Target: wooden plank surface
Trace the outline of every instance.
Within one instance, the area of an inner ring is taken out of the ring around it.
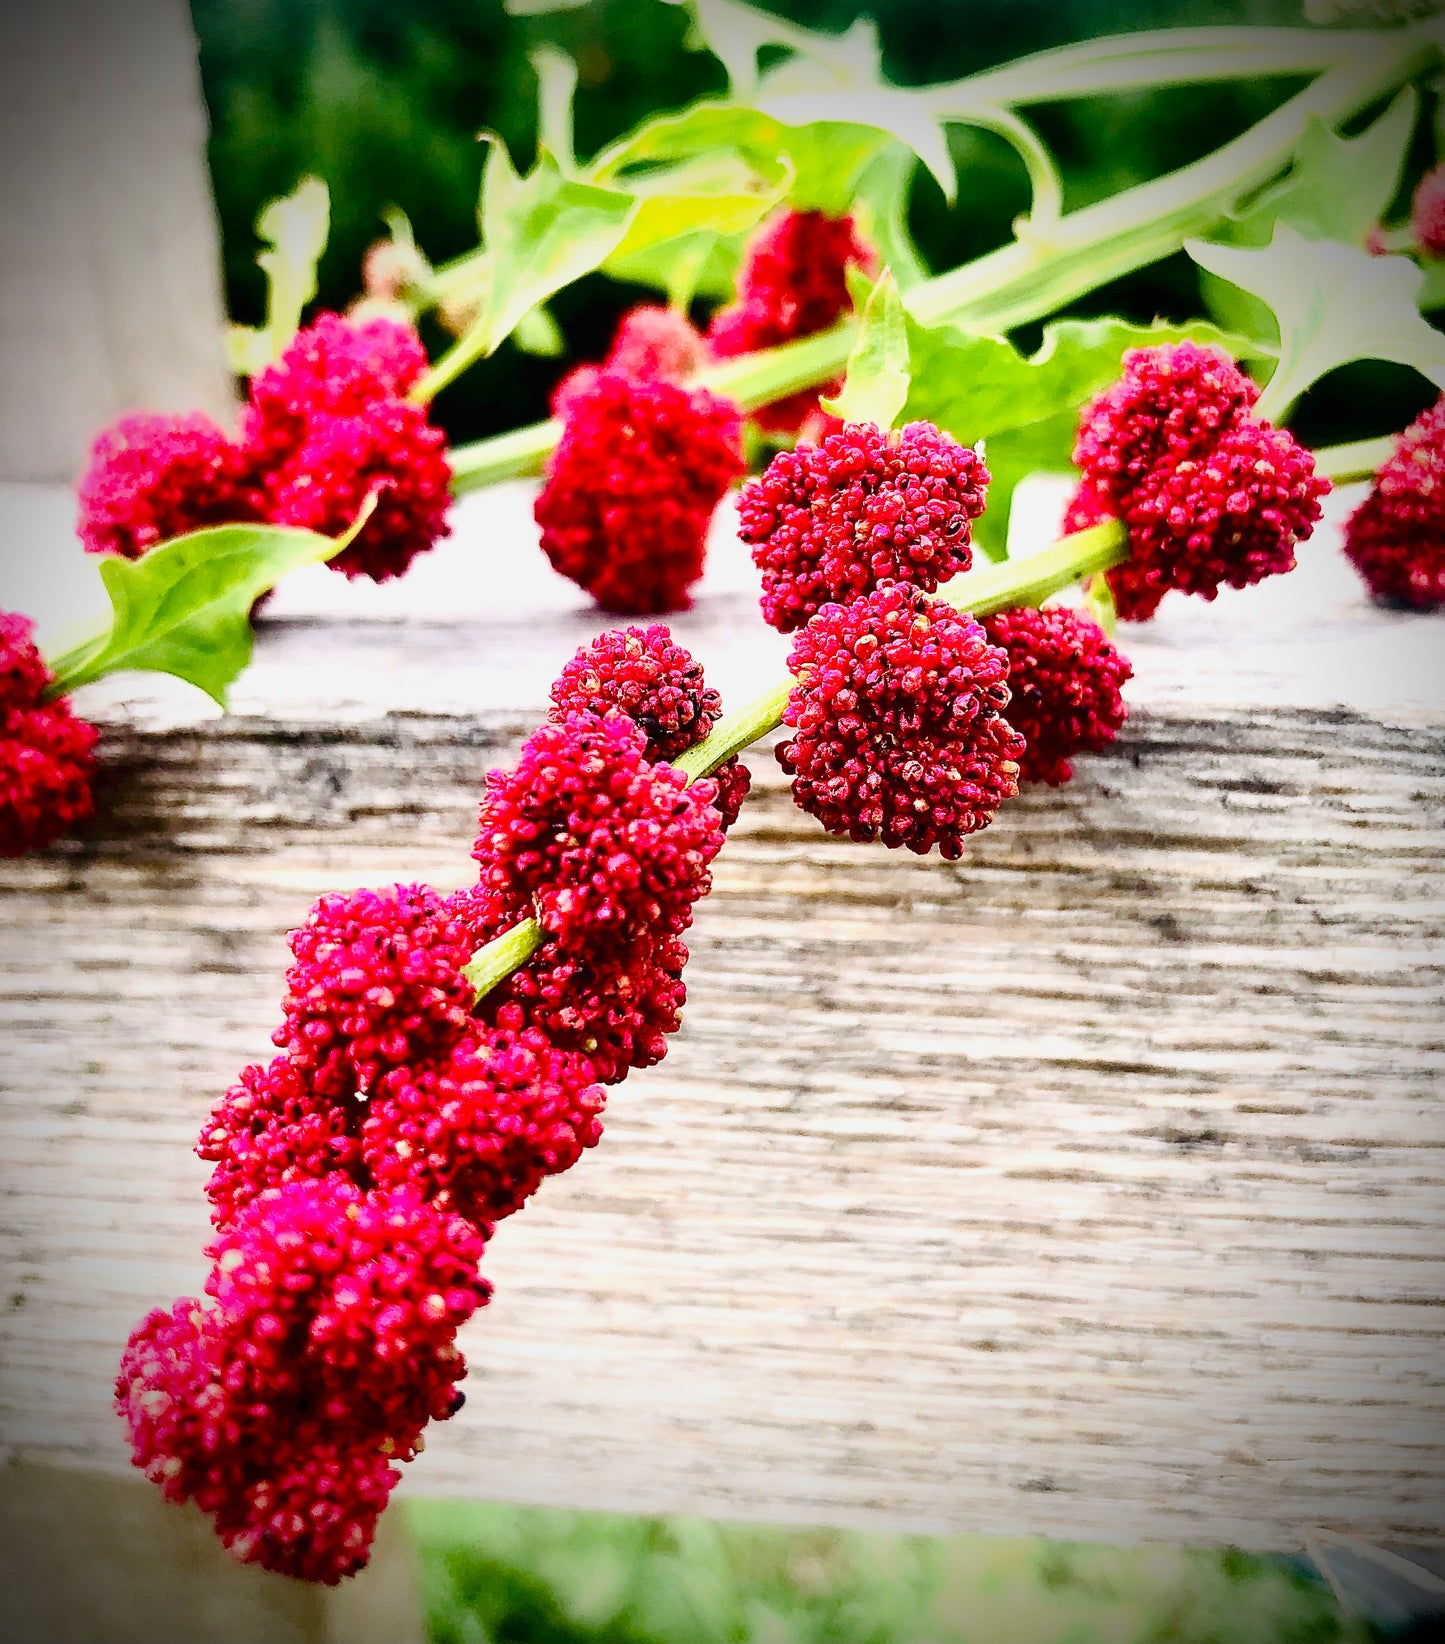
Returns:
[[[1189,601],[1123,638],[1139,673],[1125,737],[1065,790],[1026,795],[954,865],[830,840],[792,806],[774,761],[755,750],[756,793],[723,853],[693,935],[686,1024],[666,1062],[613,1092],[603,1145],[498,1233],[488,1264],[497,1299],[466,1332],[469,1402],[410,1471],[409,1489],[627,1510],[1289,1547],[1314,1523],[1382,1538],[1437,1542],[1445,1529],[1442,910],[1445,720],[1437,621],[1370,610],[1326,534],[1291,579],[1207,606]],[[480,779],[537,718],[548,678],[602,621],[539,561],[519,486],[461,508],[456,539],[397,588],[350,588],[321,570],[282,589],[231,719],[215,720],[183,694],[113,682],[86,699],[107,727],[103,813],[90,838],[3,869],[0,1113],[0,1439],[24,1462],[120,1468],[125,1463],[107,1392],[122,1339],[141,1312],[203,1282],[204,1168],[188,1150],[210,1102],[241,1063],[267,1053],[290,927],[321,890],[409,877],[463,884]],[[723,525],[703,598],[675,625],[734,703],[786,649],[753,615],[750,568]],[[0,605],[73,610],[92,573],[57,542],[47,573],[13,559]],[[0,519],[63,535],[63,497],[0,493]]]

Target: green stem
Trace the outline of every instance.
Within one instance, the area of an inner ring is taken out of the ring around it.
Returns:
[[[489,439],[454,448],[450,454],[453,496],[511,479],[536,475],[542,471],[546,457],[555,446],[562,426],[555,419],[540,424],[522,427]]]
[[[1058,219],[1043,234],[1024,225],[1022,237],[992,253],[913,287],[905,298],[910,313],[923,324],[957,323],[975,331],[1002,332],[1038,319],[1091,290],[1178,251],[1186,238],[1203,232],[1288,164],[1310,119],[1317,116],[1333,124],[1368,106],[1438,55],[1438,46],[1416,29],[1351,37],[1349,61],[1332,69],[1240,137],[1203,160]],[[843,370],[856,337],[857,322],[852,319],[825,333],[720,364],[699,377],[700,383],[750,409],[790,393],[828,382]],[[517,439],[538,464],[555,441],[555,424],[546,424],[453,452],[453,461],[481,473],[491,464],[485,446]],[[504,469],[502,476],[535,469]]]
[[[463,973],[474,986],[478,1002],[499,983],[528,961],[546,941],[546,933],[537,920],[528,918],[474,952]]]
[[[1317,450],[1315,454],[1315,471],[1337,484],[1373,478],[1380,467],[1393,455],[1398,436],[1390,435]]]
[[[949,584],[943,594],[950,604],[979,616],[1021,605],[1038,603],[1083,577],[1122,562],[1128,551],[1127,533],[1119,522],[1108,521],[1062,539],[1047,550],[1023,560],[983,568]],[[691,780],[710,774],[746,747],[780,725],[796,682],[790,677],[770,687],[741,710],[718,721],[709,735],[671,763]],[[476,951],[465,972],[477,989],[477,1000],[534,954],[545,939],[545,933],[535,920],[524,921]]]

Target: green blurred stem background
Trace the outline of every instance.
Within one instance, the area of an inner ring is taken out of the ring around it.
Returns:
[[[591,0],[579,9],[509,18],[495,0],[192,0],[211,126],[210,163],[222,228],[227,296],[233,318],[252,325],[261,321],[265,295],[252,226],[259,208],[311,171],[331,188],[332,232],[321,267],[320,305],[341,308],[357,293],[364,249],[383,232],[382,211],[399,206],[434,264],[474,248],[483,128],[499,131],[519,163],[529,164],[536,142],[536,82],[526,54],[544,41],[571,53],[580,69],[576,109],[578,151],[589,155],[651,114],[727,88],[722,66],[709,54],[685,49],[686,11],[658,0]],[[862,11],[879,20],[888,75],[902,84],[951,79],[1047,47],[1145,27],[1215,24],[1300,24],[1299,0],[772,0],[771,9],[811,28],[843,29]],[[1273,78],[1043,106],[1029,112],[1062,165],[1070,209],[1188,163],[1243,131],[1303,83]],[[955,126],[949,134],[960,175],[959,203],[950,210],[932,178],[920,171],[914,181],[910,225],[931,268],[945,269],[1004,244],[1030,199],[1023,165],[1005,142],[989,133]],[[563,363],[525,354],[509,343],[441,395],[436,411],[455,441],[475,439],[546,417],[548,393]],[[1339,372],[1310,396],[1295,423],[1316,444],[1364,437],[1405,423],[1429,403],[1429,387],[1403,369],[1371,364]],[[1094,293],[1066,312],[1183,320],[1202,312],[1196,269],[1182,254]],[[624,308],[656,295],[595,275],[564,292],[551,304],[573,360],[600,357]],[[1398,208],[1407,209],[1409,187],[1432,160],[1425,120]],[[434,357],[450,339],[429,328],[425,336]]]

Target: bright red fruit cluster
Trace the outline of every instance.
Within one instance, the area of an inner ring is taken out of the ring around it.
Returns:
[[[794,642],[788,665],[797,680],[783,718],[793,734],[776,752],[791,777],[794,800],[833,833],[924,853],[936,848],[949,861],[961,856],[964,838],[989,824],[1000,805],[1016,794],[1024,741],[1003,715],[1010,702],[1008,657],[971,616],[931,599],[917,589],[894,583],[844,605],[828,604],[809,621]]]
[[[1188,342],[1128,352],[1123,377],[1084,411],[1073,456],[1083,478],[1065,521],[1072,532],[1115,516],[1128,526],[1130,558],[1107,574],[1120,616],[1134,620],[1148,619],[1171,588],[1212,599],[1223,585],[1240,588],[1293,568],[1295,545],[1311,535],[1330,483],[1315,474],[1313,455],[1289,434],[1252,415],[1258,389],[1226,355]]]
[[[1444,397],[1400,435],[1391,456],[1378,471],[1373,489],[1345,526],[1345,551],[1372,593],[1378,599],[1427,611],[1445,603],[1445,401]]]
[[[605,361],[599,365],[580,365],[567,374],[554,389],[551,404],[554,416],[565,417],[574,398],[590,389],[603,371],[638,381],[688,382],[709,356],[706,342],[684,315],[675,309],[641,304],[623,315]]]
[[[796,630],[827,603],[852,600],[888,582],[906,582],[930,592],[972,564],[971,521],[984,512],[989,475],[980,455],[930,424],[919,421],[891,434],[870,423],[849,424],[813,445],[777,454],[761,478],[745,487],[739,503],[739,533],[762,573],[762,609],[765,620],[784,633]]]
[[[16,857],[46,846],[92,815],[95,727],[75,716],[65,700],[44,701],[52,675],[32,641],[33,622],[23,615],[0,611],[0,856]]]
[[[457,1410],[465,1367],[455,1334],[490,1292],[476,1269],[495,1223],[519,1210],[547,1177],[569,1168],[601,1137],[602,1085],[660,1057],[679,1020],[686,931],[723,834],[710,780],[687,785],[648,739],[679,752],[706,732],[720,706],[691,656],[658,627],[605,638],[577,656],[555,688],[556,716],[529,739],[514,770],[491,772],[480,812],[477,885],[447,898],[419,884],[323,897],[295,933],[274,1060],[246,1069],[206,1120],[196,1151],[214,1166],[208,1189],[216,1232],[206,1295],[148,1315],[129,1340],[115,1390],[136,1461],[173,1501],[195,1500],[236,1557],[308,1579],[333,1583],[362,1566],[402,1463],[420,1450],[424,1426]],[[534,912],[549,934],[536,956],[478,1003],[464,969],[479,946]],[[0,659],[0,684],[38,679],[33,659],[14,647]]]
[[[450,478],[445,436],[405,394],[426,368],[426,356],[412,328],[381,317],[358,323],[325,313],[293,339],[278,361],[253,378],[237,442],[203,415],[165,416],[143,413],[125,416],[98,437],[79,487],[79,534],[87,551],[137,557],[158,542],[205,526],[262,520],[338,535],[353,523],[368,495],[376,495],[376,509],[354,542],[330,563],[339,571],[380,581],[401,574],[415,557],[447,533]]]
[[[714,356],[728,358],[774,346],[827,329],[851,309],[846,270],[853,264],[870,273],[876,269],[876,255],[859,237],[852,217],[832,218],[820,212],[786,210],[774,216],[750,242],[737,278],[737,302],[714,315],[707,338]],[[791,395],[754,414],[761,427],[793,433],[818,412],[819,393],[836,393],[839,383]]]
[[[629,614],[653,614],[686,606],[690,587],[702,574],[708,528],[718,502],[743,469],[740,415],[730,402],[656,378],[638,379],[605,369],[565,399],[566,422],[535,507],[543,551],[556,569],[588,591],[606,609]]]
[[[1008,722],[1023,736],[1025,747],[1019,762],[1021,781],[1059,786],[1071,780],[1073,755],[1100,751],[1114,740],[1127,715],[1120,688],[1132,677],[1132,667],[1093,620],[1068,606],[1044,609],[1016,608],[985,617],[982,624],[988,639],[1008,656],[1010,699],[1006,712]]]

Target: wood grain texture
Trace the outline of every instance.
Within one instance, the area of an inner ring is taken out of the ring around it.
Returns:
[[[1028,794],[953,865],[830,840],[792,806],[775,763],[755,749],[756,793],[723,853],[693,934],[687,1021],[666,1062],[613,1092],[603,1145],[499,1232],[488,1261],[497,1299],[467,1331],[469,1403],[412,1469],[409,1488],[509,1500],[810,1521],[1292,1547],[1311,1523],[1394,1540],[1438,1541],[1445,1530],[1445,1140],[1439,1075],[1445,1060],[1445,719],[1437,677],[1405,666],[1389,689],[1342,659],[1433,657],[1437,627],[1368,610],[1323,550],[1291,595],[1184,608],[1128,644],[1140,674],[1122,742],[1063,791]],[[555,588],[536,601],[493,578],[484,605],[412,614],[404,626],[361,611],[322,628],[305,606],[326,584],[289,591],[231,720],[195,720],[171,704],[106,708],[104,811],[90,837],[3,871],[0,1436],[20,1460],[123,1467],[107,1390],[122,1340],[141,1312],[203,1282],[203,1166],[187,1151],[211,1100],[275,1025],[287,929],[322,890],[405,878],[464,883],[479,778],[534,722],[544,680],[599,621]],[[738,555],[723,545],[708,594],[680,625],[724,677],[746,645]],[[470,524],[450,550],[459,589],[483,538]],[[396,710],[368,701],[365,680],[386,677]],[[460,702],[490,665],[496,690]]]

